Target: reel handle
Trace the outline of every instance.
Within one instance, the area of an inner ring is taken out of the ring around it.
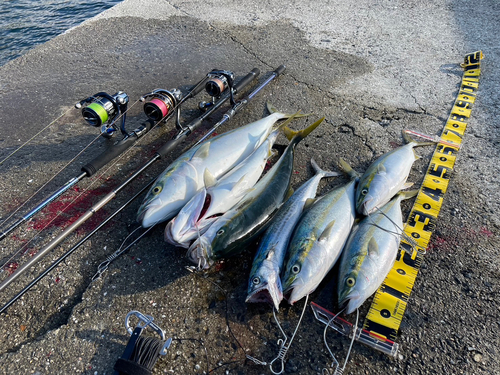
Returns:
[[[93,160],[82,167],[81,170],[86,173],[89,178],[96,173],[99,169],[118,156],[123,152],[133,145],[137,140],[139,138],[150,130],[153,124],[152,121],[146,121],[140,128],[135,130],[119,141],[110,146],[106,150]]]

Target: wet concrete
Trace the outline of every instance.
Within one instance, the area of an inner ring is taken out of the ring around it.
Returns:
[[[302,110],[316,115],[295,125],[303,126],[324,115],[327,121],[298,146],[293,184],[295,188],[312,175],[309,160],[312,156],[323,168],[334,168],[341,156],[362,172],[375,157],[401,144],[401,130],[408,128],[433,135],[441,131],[456,94],[461,74],[459,64],[466,53],[482,48],[486,55],[478,96],[436,230],[405,315],[399,339],[401,354],[395,360],[357,344],[345,373],[422,373],[493,374],[500,372],[498,357],[498,268],[495,263],[498,240],[498,120],[498,50],[495,43],[495,4],[481,4],[387,2],[348,4],[326,2],[273,6],[257,1],[250,4],[151,2],[135,0],[126,2],[0,68],[0,160],[63,113],[67,113],[0,167],[0,217],[5,218],[40,189],[23,211],[76,174],[80,168],[110,142],[96,137],[96,129],[85,125],[72,104],[95,92],[125,90],[133,103],[143,94],[157,87],[186,89],[213,68],[231,69],[240,77],[256,66],[264,73],[284,63],[288,69],[220,132],[262,117],[267,99],[284,111]],[[128,339],[122,320],[133,308],[154,316],[160,326],[177,339],[166,358],[160,360],[154,373],[200,373],[231,361],[213,373],[256,374],[269,373],[269,369],[246,361],[239,344],[252,355],[268,362],[277,354],[280,335],[268,306],[244,304],[249,269],[255,248],[249,248],[239,257],[227,260],[203,277],[186,271],[185,251],[167,245],[163,240],[163,226],[158,226],[113,264],[100,280],[90,283],[97,266],[137,227],[134,216],[140,202],[135,202],[0,317],[0,329],[4,332],[0,360],[2,373],[109,374]],[[60,201],[67,204],[85,190],[85,198],[78,200],[62,217],[68,220],[79,215],[146,161],[172,133],[172,123],[152,131],[141,143],[98,177],[84,181]],[[288,356],[286,373],[315,374],[332,362],[322,341],[323,328],[307,309],[302,326]],[[16,252],[41,228],[48,227],[14,259],[19,264],[64,228],[66,220],[50,221],[62,206],[54,204],[0,244],[2,260]],[[156,164],[92,219],[2,295],[3,303],[166,166],[171,158]],[[335,311],[335,278],[333,273],[311,297],[313,301]],[[287,332],[294,330],[303,302],[291,307],[283,305],[279,315]],[[409,180],[421,182],[432,149],[422,149]],[[133,105],[128,114],[127,127],[132,130],[145,120],[140,104]],[[329,333],[329,343],[342,359],[349,341]],[[201,96],[186,105],[184,117],[194,116]],[[93,143],[77,160],[52,179],[55,174],[94,139]],[[321,193],[343,182],[342,178],[321,183]],[[206,126],[218,120],[214,114]],[[484,27],[469,28],[470,22]]]

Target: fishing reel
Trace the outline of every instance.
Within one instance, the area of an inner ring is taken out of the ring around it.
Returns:
[[[144,112],[148,118],[156,122],[161,120],[166,121],[169,114],[175,109],[177,109],[176,117],[178,118],[180,112],[180,108],[178,105],[182,98],[182,94],[180,90],[176,89],[167,90],[161,89],[157,89],[142,96],[139,100],[144,103]]]
[[[96,127],[101,127],[101,133],[107,137],[111,137],[118,129],[115,123],[118,118],[123,114],[120,129],[123,134],[126,135],[125,124],[125,114],[129,100],[128,95],[121,91],[119,91],[113,95],[110,95],[104,92],[100,92],[81,101],[74,105],[78,109],[82,108],[82,115],[89,124]]]
[[[233,92],[234,82],[235,77],[233,72],[225,70],[213,70],[207,74],[207,80],[205,86],[205,90],[212,98],[212,102],[207,102],[203,101],[199,103],[199,107],[201,110],[205,110],[214,104],[215,100],[218,99],[228,88],[230,91],[230,99],[231,105],[235,104]]]

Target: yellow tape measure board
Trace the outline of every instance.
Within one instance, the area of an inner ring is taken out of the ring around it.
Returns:
[[[428,169],[403,231],[413,239],[419,248],[426,249],[436,225],[437,217],[440,211],[457,155],[477,93],[480,73],[480,65],[483,55],[481,50],[473,53],[466,55],[462,66],[465,70],[458,95],[444,128],[441,137],[447,144],[438,144],[434,152]],[[363,328],[375,336],[382,336],[390,340],[395,341],[414,283],[423,260],[423,252],[412,252],[412,246],[407,242],[402,240],[395,263],[384,282],[376,293],[366,317]],[[449,145],[456,143],[457,147]]]

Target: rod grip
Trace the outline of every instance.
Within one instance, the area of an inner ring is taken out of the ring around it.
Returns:
[[[81,170],[86,173],[89,178],[96,173],[99,169],[118,156],[133,145],[140,137],[137,132],[133,132],[118,142],[114,144],[109,147],[102,153],[93,160],[82,167]],[[145,128],[140,135],[142,135],[149,131],[151,127],[151,123],[152,122],[148,121],[143,124]]]
[[[246,86],[252,82],[252,80],[260,74],[260,70],[257,68],[255,68],[250,72],[237,83],[235,84],[234,88],[235,92],[239,92],[240,91]]]

